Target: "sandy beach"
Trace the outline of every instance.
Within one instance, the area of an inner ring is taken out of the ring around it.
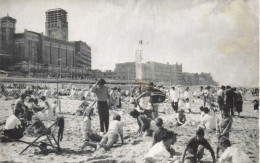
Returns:
[[[35,147],[31,147],[21,155],[18,154],[28,145],[19,142],[1,143],[0,148],[0,161],[29,162],[142,162],[142,160],[151,146],[152,137],[138,137],[136,133],[138,126],[136,120],[131,117],[128,113],[134,106],[125,102],[122,102],[122,109],[117,111],[122,116],[121,120],[125,123],[124,130],[125,144],[121,146],[120,141],[114,147],[107,151],[101,149],[97,151],[90,147],[86,147],[83,151],[79,150],[79,146],[82,145],[83,140],[80,130],[80,125],[82,121],[82,116],[75,116],[74,114],[81,101],[79,100],[71,100],[66,97],[62,97],[61,104],[63,113],[59,114],[65,118],[65,126],[63,138],[61,143],[62,153],[58,154],[51,152],[47,155],[42,154],[39,148]],[[243,150],[250,158],[254,162],[259,162],[259,129],[258,124],[259,114],[253,110],[253,106],[252,101],[255,97],[248,93],[245,96],[246,100],[244,100],[243,111],[240,118],[236,116],[233,120],[232,131],[231,129],[230,137],[231,143],[235,146]],[[159,115],[164,121],[164,126],[178,134],[177,141],[173,146],[176,152],[176,155],[180,158],[189,139],[195,136],[196,126],[192,125],[177,128],[173,125],[175,114],[171,108],[170,103],[166,101],[165,103],[160,104],[159,111]],[[2,96],[0,106],[1,112],[0,116],[1,122],[1,131],[3,130],[4,126],[2,122],[10,116],[12,112],[11,107],[13,100],[5,101]],[[195,99],[194,103],[192,103],[193,113],[187,113],[187,120],[196,121],[199,119],[199,107],[201,103],[200,99]],[[99,119],[96,112],[92,119],[92,130],[99,133]],[[216,140],[215,134],[204,136],[209,139],[209,141],[214,150],[216,149]],[[205,150],[204,158],[202,160],[205,162],[212,162],[212,161],[209,151]],[[51,102],[55,99],[47,99]],[[111,115],[114,111],[110,111]],[[216,115],[219,116],[219,111]]]

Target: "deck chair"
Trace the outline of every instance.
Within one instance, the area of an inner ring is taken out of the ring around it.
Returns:
[[[47,128],[44,126],[37,130],[38,135],[36,138],[32,138],[25,136],[21,139],[16,141],[28,144],[28,146],[19,153],[21,154],[27,150],[28,148],[32,146],[39,147],[41,151],[45,152],[46,153],[48,152],[47,147],[48,146],[52,147],[55,152],[61,152],[60,141],[62,140],[64,127],[64,118],[59,116],[51,126]],[[55,138],[54,133],[55,132],[57,128],[59,128],[58,133],[57,139]],[[36,125],[34,124],[39,125],[39,122],[43,124],[39,119],[37,120],[38,124],[34,123],[30,126]]]

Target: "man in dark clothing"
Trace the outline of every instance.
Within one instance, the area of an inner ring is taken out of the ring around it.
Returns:
[[[237,91],[236,88],[232,88],[232,89],[234,93],[234,106],[236,110],[238,113],[238,117],[240,117],[240,113],[242,112],[243,101],[242,96],[240,92],[241,91]]]
[[[162,126],[163,122],[164,121],[160,118],[157,118],[155,121],[157,128],[153,133],[153,139],[152,146],[157,143],[161,141],[163,139],[164,135],[167,130],[168,129],[166,129]]]
[[[196,136],[189,141],[183,155],[182,162],[184,162],[184,160],[188,162],[196,163],[201,159],[202,159],[204,151],[204,147],[210,151],[213,161],[215,163],[215,156],[214,152],[212,148],[208,142],[204,137],[204,133],[203,129],[199,128],[197,132],[196,131]],[[186,152],[188,152],[187,156],[186,157]]]
[[[224,104],[224,97],[225,93],[224,95],[225,86],[221,86],[221,87],[217,92],[217,102],[219,106],[219,110],[222,112]]]
[[[96,94],[97,98],[97,106],[100,122],[100,130],[101,134],[104,134],[104,126],[105,128],[107,133],[109,126],[109,112],[110,96],[108,91],[108,87],[104,86],[106,83],[107,82],[103,79],[100,79],[90,90],[92,92]]]
[[[233,111],[234,105],[234,100],[235,98],[234,93],[230,86],[225,87],[228,89],[225,91],[224,105],[227,106],[225,107],[231,111],[231,116],[234,116],[234,109]]]

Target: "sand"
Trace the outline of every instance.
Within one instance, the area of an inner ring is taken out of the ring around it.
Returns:
[[[42,154],[38,147],[31,147],[21,155],[18,154],[28,145],[18,142],[2,143],[0,145],[0,161],[31,162],[142,162],[142,159],[145,155],[151,146],[152,137],[138,137],[136,134],[138,127],[135,119],[134,119],[128,114],[129,110],[133,108],[133,105],[123,102],[122,105],[122,110],[119,111],[125,124],[124,130],[125,144],[121,146],[121,140],[114,147],[107,151],[103,149],[96,151],[90,147],[86,147],[83,151],[79,150],[79,146],[82,145],[82,136],[80,130],[80,125],[82,121],[82,117],[73,115],[81,101],[77,100],[71,100],[66,97],[62,97],[61,103],[62,105],[62,112],[60,115],[64,116],[65,120],[65,125],[63,141],[61,142],[62,154],[50,153],[47,155]],[[258,142],[259,138],[259,129],[258,124],[259,114],[253,111],[253,105],[250,100],[254,98],[250,94],[246,94],[247,101],[244,101],[242,116],[241,118],[235,117],[230,135],[230,139],[233,145],[240,148],[249,156],[252,161],[257,162],[259,161],[259,146]],[[196,127],[191,125],[177,128],[173,125],[175,114],[172,110],[169,101],[160,105],[160,111],[159,115],[164,121],[164,126],[178,133],[177,141],[173,146],[177,156],[181,157],[188,140],[195,136]],[[0,107],[1,112],[0,116],[1,124],[1,131],[5,127],[2,123],[12,113],[11,106],[13,100],[5,101],[2,97]],[[199,120],[199,108],[201,101],[195,98],[195,102],[191,105],[195,113],[187,114],[188,119],[193,120]],[[97,114],[95,114],[92,119],[92,129],[98,133],[99,125],[99,119]],[[209,136],[205,136],[211,139],[209,141],[213,148],[216,149],[216,139],[214,135]],[[204,156],[203,161],[208,162],[212,162],[210,154],[206,149]],[[49,99],[49,101],[53,101],[55,99]]]

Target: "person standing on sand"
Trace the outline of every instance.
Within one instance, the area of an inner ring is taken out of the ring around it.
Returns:
[[[225,105],[227,109],[231,111],[231,116],[234,116],[234,110],[233,112],[234,104],[234,100],[235,96],[234,98],[234,93],[231,88],[232,87],[228,86],[226,88],[227,90],[225,92],[224,101],[224,105]]]
[[[175,86],[171,86],[170,92],[170,96],[171,104],[172,107],[175,112],[176,114],[178,110],[179,95],[179,91],[175,89]]]
[[[235,87],[234,89],[233,87],[234,94],[234,98],[235,96],[234,101],[234,108],[235,106],[237,113],[238,111],[238,117],[240,117],[240,113],[242,112],[243,101],[242,96],[239,90],[238,92]]]
[[[221,87],[217,92],[217,102],[219,106],[219,110],[222,112],[224,104],[224,97],[225,93],[224,95],[225,86],[221,86]]]
[[[203,88],[204,90],[203,86],[200,86],[200,89],[197,94],[197,97],[200,98],[202,104],[200,105],[205,106],[205,98],[203,92],[204,94],[204,92]]]
[[[186,88],[183,95],[185,102],[186,110],[187,108],[190,113],[191,111],[191,106],[190,106],[192,99],[192,94],[189,90],[189,87],[186,87]]]
[[[96,82],[92,88],[90,90],[91,92],[96,94],[97,98],[97,107],[99,116],[100,124],[100,130],[101,134],[105,134],[104,127],[107,133],[108,132],[109,124],[109,111],[110,97],[108,89],[108,87],[104,86],[106,83],[107,82],[103,79],[100,79],[100,80]]]
[[[207,86],[206,89],[204,96],[205,96],[206,103],[205,107],[206,106],[215,113],[215,111],[212,106],[213,98],[213,94],[210,86]]]

